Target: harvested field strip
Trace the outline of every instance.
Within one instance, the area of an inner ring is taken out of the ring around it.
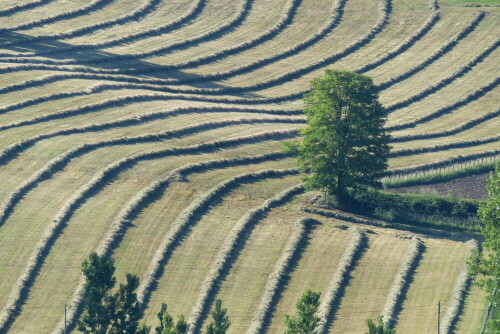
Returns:
[[[466,259],[467,249],[462,243],[450,241],[443,239],[423,239],[426,248],[419,265],[416,270],[405,300],[402,305],[402,310],[400,314],[395,328],[397,332],[406,333],[429,333],[434,331],[437,323],[436,311],[438,300],[444,306],[449,299],[457,276],[464,264]],[[445,272],[449,274],[441,275],[435,272],[435,268],[440,268],[439,272]],[[442,315],[447,311],[445,306],[441,308]],[[416,323],[420,324],[418,329],[414,327]]]
[[[49,178],[54,174],[66,167],[73,159],[96,149],[118,145],[132,145],[144,142],[154,142],[176,137],[190,135],[194,132],[208,130],[211,125],[218,124],[209,122],[195,126],[191,126],[175,131],[168,131],[162,135],[158,134],[127,138],[122,138],[90,144],[85,144],[75,148],[55,158],[35,173],[26,181],[12,192],[2,204],[0,211],[0,227],[12,212],[17,204],[27,193],[41,182]],[[122,166],[133,164],[137,161],[144,159],[156,158],[163,155],[167,156],[185,151],[187,153],[191,150],[205,147],[208,148],[215,144],[217,146],[217,142],[209,143],[192,146],[192,148],[175,148],[154,152],[150,152],[131,158],[127,158],[123,160],[115,166],[118,170]],[[237,124],[239,122],[232,122],[228,120],[220,123],[218,125],[224,124],[228,126]],[[279,134],[289,136],[297,132],[288,130]],[[259,120],[254,119],[247,122],[243,121],[242,124],[259,123]],[[259,134],[254,137],[259,139]]]
[[[49,56],[47,55],[58,54],[62,52],[67,52],[91,50],[98,48],[107,48],[127,43],[131,43],[138,40],[152,36],[163,34],[176,30],[194,19],[200,15],[206,3],[206,0],[197,0],[189,9],[186,13],[176,16],[173,21],[163,24],[158,25],[150,29],[129,34],[128,35],[100,42],[90,44],[69,46],[64,48],[60,48],[55,50],[50,50],[39,52],[22,52],[14,54],[0,54],[0,56],[7,57],[15,56],[20,57]],[[43,36],[32,40],[39,42],[42,38],[52,38]]]
[[[481,333],[484,325],[484,320],[486,316],[489,304],[486,300],[485,292],[480,288],[472,283],[465,300],[463,312],[462,311],[455,327],[455,333],[458,334]]]
[[[420,239],[415,236],[411,236],[410,244],[403,260],[403,264],[395,278],[394,282],[392,286],[382,313],[384,323],[388,324],[392,329],[397,318],[397,314],[399,306],[405,298],[405,293],[408,289],[411,277],[418,264],[419,259],[423,250],[423,245]]]
[[[464,263],[462,268],[456,279],[455,283],[453,287],[452,293],[448,301],[446,308],[446,312],[441,323],[441,328],[440,332],[446,334],[453,333],[456,322],[461,311],[463,307],[464,300],[468,291],[470,282],[470,278],[468,274],[468,270],[466,262]],[[479,247],[479,243],[475,240],[471,240],[467,242],[467,246],[469,249],[468,259],[473,251],[477,251]]]
[[[305,290],[320,291],[324,300],[329,282],[332,277],[334,268],[338,267],[343,253],[345,253],[349,238],[348,233],[338,226],[337,222],[327,221],[321,217],[321,223],[316,225],[312,230],[310,238],[296,267],[290,274],[290,278],[282,293],[272,317],[268,332],[273,333],[281,333],[285,331],[284,320],[284,314],[292,314],[295,307],[296,302]],[[283,215],[282,220],[291,221],[290,212],[283,211]]]
[[[394,136],[390,139],[392,143],[409,141],[430,139],[454,135],[467,130],[474,128],[474,127],[496,118],[500,116],[500,109],[496,110],[498,111],[491,112],[479,117],[474,118],[470,120],[460,124],[454,128],[448,130],[444,130],[440,132],[431,132],[418,134],[406,135]]]
[[[439,48],[434,54],[404,73],[401,74],[383,82],[378,85],[379,89],[383,90],[388,88],[399,82],[404,80],[410,77],[416,73],[420,71],[453,49],[461,40],[465,38],[478,26],[485,16],[485,12],[478,12],[469,24],[458,34],[450,41]]]
[[[500,83],[500,76],[485,85],[480,87],[470,94],[451,104],[434,111],[424,116],[419,117],[413,121],[409,121],[395,125],[391,125],[385,128],[389,131],[393,131],[405,129],[413,127],[430,121],[452,112],[457,109],[466,105],[482,97],[489,92],[496,88]]]
[[[489,56],[492,52],[496,50],[500,44],[500,38],[490,45],[485,49],[476,57],[451,75],[443,79],[437,83],[429,86],[425,89],[411,96],[390,105],[386,107],[386,112],[389,113],[393,112],[398,109],[406,107],[416,102],[421,100],[445,87],[457,79],[461,77],[470,71],[479,63]]]
[[[85,219],[82,215],[91,218],[90,208],[86,208],[87,213],[80,213],[80,218],[76,217],[66,236],[62,237],[54,255],[48,259],[48,263],[56,267],[60,260],[60,255],[73,256],[63,249],[67,243],[74,243],[76,248],[93,248],[99,252],[110,255],[113,250],[117,261],[117,276],[124,276],[122,261],[127,261],[127,266],[135,262],[132,272],[141,276],[145,273],[148,264],[167,233],[172,226],[170,222],[175,220],[175,216],[185,208],[186,203],[194,200],[203,194],[204,189],[214,187],[221,177],[227,180],[231,174],[247,171],[244,177],[231,178],[232,183],[228,183],[227,188],[218,188],[216,195],[224,196],[233,188],[237,189],[244,184],[275,177],[280,175],[269,172],[247,173],[269,167],[271,162],[273,166],[282,166],[282,156],[274,153],[260,156],[206,161],[185,165],[163,174],[162,179],[156,181],[140,191],[134,197],[130,198],[124,194],[123,206],[117,207],[113,222],[108,231],[100,235],[107,235],[103,238],[98,238],[90,244],[86,241],[76,241],[74,232],[83,231],[88,229],[90,234],[91,226],[85,228]],[[218,173],[223,170],[224,174],[214,179],[209,179],[204,186],[198,189],[190,183],[180,182],[179,175],[187,176],[194,173],[202,174],[194,177],[194,181],[214,174],[211,169]],[[66,284],[64,290],[58,289],[68,298],[78,282],[80,274],[77,270],[68,275],[64,275],[58,278]],[[39,286],[35,286],[32,294],[39,297],[30,303],[37,305],[51,289],[49,281],[40,281]],[[82,289],[81,283],[73,294],[71,300],[72,310],[70,314],[70,320],[80,305]],[[143,212],[154,210],[159,205],[168,205],[169,210],[158,212],[161,216],[161,225],[156,219],[152,220]],[[213,197],[199,207],[198,212],[189,223],[194,225],[217,197]],[[109,206],[109,199],[101,195],[94,199],[94,208]],[[143,252],[131,251],[130,245],[147,243]],[[101,229],[107,227],[106,218],[100,217],[93,221],[101,226],[100,221],[103,223]],[[51,315],[52,327],[62,314],[58,313]],[[78,252],[82,258],[70,261],[76,265],[83,260],[84,252]],[[118,191],[125,188],[124,184],[117,184],[111,191]],[[59,276],[56,270],[49,267],[50,276]],[[135,227],[129,231],[132,221]],[[150,173],[153,180],[156,175]],[[172,164],[167,162],[168,168]],[[188,226],[184,226],[185,231]],[[180,162],[176,161],[174,165]]]
[[[346,288],[340,307],[334,315],[332,324],[329,333],[339,333],[347,331],[356,332],[362,332],[365,328],[365,320],[370,318],[372,319],[381,314],[395,276],[401,266],[402,262],[400,255],[408,246],[408,241],[392,236],[386,235],[370,235],[368,238],[368,250],[363,254],[356,267],[351,273],[350,284]],[[370,298],[366,298],[367,291],[370,291]],[[386,251],[391,248],[391,252]]]
[[[137,116],[112,122],[97,124],[51,132],[32,137],[15,143],[0,152],[0,165],[5,164],[20,153],[30,147],[43,140],[60,136],[64,136],[83,133],[103,131],[118,127],[126,127],[139,124],[142,125],[146,121],[155,121],[159,119],[173,117],[187,113],[204,113],[224,112],[224,109],[190,108],[187,109],[181,108],[167,112],[158,112],[147,115]],[[131,137],[123,137],[119,139],[104,141],[100,143],[94,143],[89,146],[87,145],[82,149],[87,151],[91,149],[104,146],[133,144],[143,142],[164,140],[172,136],[183,135],[184,131],[190,132],[222,126],[228,126],[237,124],[240,122],[249,124],[267,122],[305,124],[303,117],[283,117],[252,118],[242,119],[232,121],[228,120],[216,122],[205,122],[190,126],[178,131],[168,131],[161,133]],[[239,113],[237,112],[249,113],[253,113],[257,110],[227,109],[226,112]],[[265,110],[260,110],[256,113],[268,114]]]
[[[276,263],[282,253],[291,234],[290,227],[291,221],[282,217],[283,213],[294,209],[287,203],[291,198],[283,200],[281,204],[277,203],[271,206],[279,206],[269,211],[265,211],[252,218],[255,214],[255,210],[251,210],[240,220],[238,224],[242,223],[250,218],[251,227],[242,237],[241,244],[237,245],[226,269],[222,274],[223,281],[219,281],[214,291],[207,309],[215,298],[222,299],[229,314],[233,314],[231,326],[228,333],[245,333],[250,327],[252,316],[260,303],[269,275],[273,272]],[[295,187],[288,189],[301,192],[300,188]],[[292,222],[301,216],[294,216]],[[205,319],[204,328],[209,319]],[[255,209],[265,207],[263,205]],[[203,317],[207,316],[206,312]]]
[[[121,25],[131,21],[138,20],[156,9],[162,0],[145,0],[141,6],[133,11],[119,17],[107,21],[101,22],[81,28],[74,29],[70,31],[62,32],[53,35],[32,37],[33,38],[24,39],[21,44],[23,45],[35,42],[39,43],[62,39],[72,38],[92,33],[98,30],[103,29],[117,25]],[[59,48],[58,52],[64,51]],[[15,44],[20,45],[20,43]]]
[[[201,291],[191,311],[188,322],[190,325],[189,333],[195,333],[199,331],[199,327],[206,316],[210,307],[210,303],[214,298],[221,283],[221,279],[226,276],[232,266],[231,263],[237,259],[240,251],[244,246],[249,235],[252,231],[254,226],[272,209],[285,203],[290,200],[292,196],[303,192],[303,186],[300,184],[287,189],[265,201],[263,204],[248,211],[234,226],[230,231],[215,259],[214,263],[201,287]],[[260,256],[255,258],[261,259]]]
[[[353,269],[356,261],[361,254],[366,238],[363,233],[356,228],[351,228],[349,240],[345,251],[340,260],[327,288],[324,293],[321,303],[318,309],[318,315],[320,319],[318,326],[318,333],[323,334],[327,333],[334,315],[342,301],[341,298],[350,278],[350,273]]]
[[[227,140],[217,141],[200,145],[177,149],[170,149],[145,153],[122,159],[97,172],[91,180],[85,184],[78,190],[74,191],[75,186],[70,187],[64,191],[59,192],[63,195],[69,191],[73,194],[67,200],[63,206],[57,213],[57,208],[54,208],[56,212],[52,221],[45,229],[45,234],[39,242],[26,266],[24,274],[18,279],[17,288],[14,289],[9,300],[9,307],[6,307],[4,311],[16,306],[21,297],[21,293],[24,289],[45,259],[45,255],[53,243],[76,210],[90,198],[102,191],[103,187],[109,187],[109,182],[118,176],[136,165],[141,161],[155,160],[163,157],[174,156],[181,154],[198,154],[213,151],[219,148],[229,148],[245,144],[256,143],[262,140],[272,139],[272,131],[265,134],[260,134]],[[9,224],[8,229],[22,228],[22,226]],[[12,276],[16,275],[17,270],[11,270],[7,273]],[[28,256],[30,247],[26,247],[23,251]],[[3,231],[3,237],[10,235]],[[36,231],[43,229],[43,226],[39,226]],[[38,220],[42,213],[38,213]],[[51,215],[50,211],[44,213]],[[17,263],[24,263],[27,261],[21,261]],[[71,178],[65,182],[71,182]],[[39,233],[33,230],[31,233]],[[43,191],[41,188],[38,192]],[[7,284],[8,280],[3,283]],[[24,211],[19,213],[24,214]]]
[[[17,12],[28,10],[37,7],[42,6],[51,2],[55,0],[35,0],[28,2],[19,4],[0,10],[0,17],[4,16],[8,16],[16,13]]]
[[[298,220],[294,225],[292,234],[289,239],[285,247],[281,256],[278,260],[275,265],[274,271],[270,274],[267,282],[259,305],[254,314],[250,327],[247,332],[258,334],[263,332],[267,326],[271,314],[279,297],[279,292],[284,285],[284,282],[290,271],[294,261],[298,259],[300,253],[300,249],[304,244],[308,231],[315,221],[310,219],[303,218]]]
[[[2,33],[20,30],[26,30],[56,22],[63,20],[67,20],[83,15],[85,15],[91,12],[102,8],[110,3],[115,0],[93,0],[87,4],[87,5],[75,10],[65,12],[51,16],[46,17],[42,19],[34,21],[21,24],[7,28],[1,28],[0,33]]]

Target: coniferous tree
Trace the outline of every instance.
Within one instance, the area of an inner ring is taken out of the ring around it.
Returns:
[[[183,315],[181,314],[178,319],[177,324],[175,324],[173,318],[167,311],[167,304],[162,303],[161,309],[157,316],[161,324],[155,329],[157,334],[186,334],[189,328],[189,326],[185,320]]]
[[[310,290],[306,290],[299,299],[296,304],[297,311],[294,317],[285,314],[285,321],[286,327],[285,334],[317,334],[316,328],[319,322],[320,318],[315,315],[316,312],[319,305],[319,299],[321,294],[318,292],[314,292]]]
[[[378,316],[380,317],[377,317],[377,324],[376,324],[370,319],[366,320],[366,324],[367,324],[369,331],[365,334],[396,334],[396,333],[395,329],[390,329],[387,325],[383,323],[382,316]]]
[[[214,309],[211,313],[213,320],[214,321],[208,325],[207,330],[207,334],[225,334],[229,327],[231,323],[227,314],[227,309],[222,307],[222,302],[219,298],[218,300],[216,300]]]

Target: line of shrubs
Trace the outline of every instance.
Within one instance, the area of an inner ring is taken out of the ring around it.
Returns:
[[[414,225],[440,225],[465,228],[470,229],[478,229],[480,221],[477,216],[477,212],[480,201],[462,199],[425,194],[395,194],[369,189],[364,190],[350,190],[351,207],[354,212],[371,216],[392,222]]]

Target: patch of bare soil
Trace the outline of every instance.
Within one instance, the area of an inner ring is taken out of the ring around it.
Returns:
[[[389,189],[390,192],[397,193],[427,193],[439,195],[450,196],[467,199],[486,200],[488,196],[486,188],[489,173],[485,173],[483,174],[473,175],[451,180],[431,184],[412,186]]]

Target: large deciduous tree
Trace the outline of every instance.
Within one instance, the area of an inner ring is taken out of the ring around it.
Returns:
[[[389,138],[384,129],[385,119],[384,110],[378,100],[377,89],[370,78],[353,72],[326,70],[325,76],[311,80],[312,91],[305,95],[305,112],[307,119],[307,126],[300,132],[304,137],[300,144],[288,144],[287,150],[298,154],[298,164],[301,170],[310,174],[304,178],[306,187],[310,189],[322,189],[330,195],[335,195],[339,203],[345,202],[347,187],[359,188],[369,186],[376,188],[381,186],[380,179],[386,173],[389,148],[388,144]]]
[[[489,199],[480,206],[478,213],[482,223],[481,232],[484,238],[483,246],[484,252],[475,254],[469,264],[471,274],[481,274],[480,278],[477,280],[477,284],[485,290],[489,299],[494,307],[500,307],[500,163],[497,163],[495,170],[491,173],[487,187],[489,196]],[[491,319],[490,326],[494,333],[500,333],[500,320]]]

